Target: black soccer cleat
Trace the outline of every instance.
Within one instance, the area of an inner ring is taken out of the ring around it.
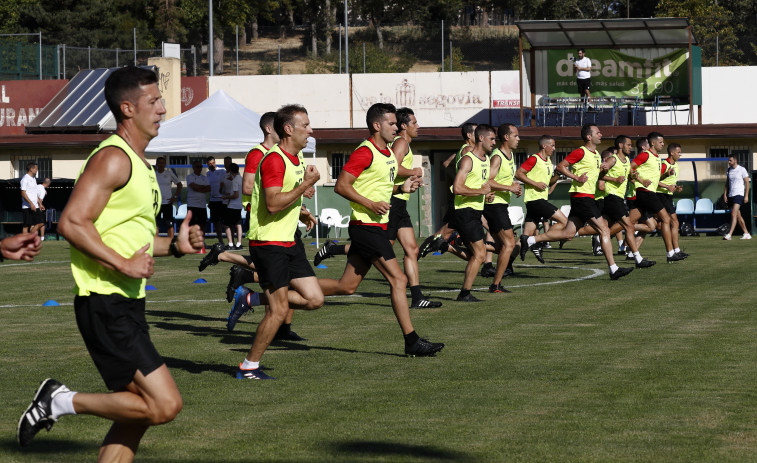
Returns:
[[[610,274],[611,281],[612,280],[617,280],[629,274],[633,271],[633,268],[627,267],[619,267],[615,272]]]
[[[429,235],[423,242],[419,248],[419,259],[424,257],[433,251],[433,247],[437,238],[437,235]]]
[[[322,247],[316,254],[314,257],[313,264],[317,267],[323,260],[328,258],[333,257],[332,251],[334,246],[337,245],[333,241],[327,240]]]
[[[480,299],[477,298],[470,293],[466,294],[468,295],[463,296],[459,295],[456,299],[456,301],[463,302],[480,302]]]
[[[59,382],[51,378],[47,378],[41,383],[32,402],[20,418],[17,429],[17,441],[22,446],[27,446],[33,439],[38,432],[43,429],[50,431],[56,421],[52,416],[52,401],[55,396],[62,392],[69,392],[68,388]]]
[[[410,308],[437,308],[442,307],[442,302],[436,301],[432,301],[426,298],[424,298],[416,301],[412,301]]]
[[[527,252],[529,249],[528,240],[526,236],[521,234],[520,239],[520,257],[523,262],[525,260],[525,256]]]
[[[234,297],[237,288],[245,284],[254,282],[254,272],[251,270],[234,264],[230,269],[229,276],[229,281],[226,290],[226,298],[227,302],[231,303]]]
[[[218,256],[225,250],[225,246],[221,243],[216,243],[211,246],[210,251],[204,256],[199,265],[198,268],[201,273],[206,267],[215,265],[219,263]]]
[[[442,343],[435,343],[419,337],[416,342],[409,346],[405,344],[405,354],[409,357],[432,356],[443,349],[445,345]]]
[[[636,263],[636,268],[649,268],[655,265],[657,261],[651,261],[646,259],[642,259],[642,261]]]
[[[484,263],[481,269],[480,273],[481,277],[487,278],[491,278],[496,274],[496,270],[492,263],[490,262],[486,262],[488,263]]]
[[[681,261],[685,259],[686,258],[679,253],[676,253],[672,256],[667,257],[667,262],[670,263],[678,261]]]
[[[511,293],[511,291],[510,291],[505,288],[500,284],[494,285],[496,284],[492,284],[489,288],[489,292],[492,293]]]
[[[533,245],[530,249],[533,254],[540,263],[544,264],[545,262],[543,258],[542,248],[539,246]]]

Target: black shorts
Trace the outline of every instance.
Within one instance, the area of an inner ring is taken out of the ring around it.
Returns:
[[[304,246],[299,245],[295,241],[295,245],[288,247],[276,245],[270,245],[250,246],[250,254],[256,271],[259,275],[259,281],[262,288],[274,291],[282,287],[288,287],[291,280],[316,276],[305,254]]]
[[[189,207],[188,210],[192,212],[192,217],[190,221],[190,226],[195,224],[200,226],[204,230],[205,226],[207,222],[207,209],[204,207]]]
[[[613,222],[618,222],[624,217],[628,215],[625,202],[621,197],[612,194],[605,196],[602,214]]]
[[[743,205],[744,201],[744,195],[736,195],[734,196],[729,196],[728,199],[728,207],[732,209],[734,205]]]
[[[224,214],[223,224],[229,227],[234,227],[239,224],[241,226],[241,209],[235,209],[227,207]]]
[[[582,224],[588,222],[592,219],[597,219],[601,217],[601,215],[597,207],[595,199],[591,197],[571,197],[570,200],[571,210],[568,218],[578,218]]]
[[[638,189],[636,193],[636,206],[642,213],[646,213],[650,215],[653,215],[661,211],[664,207],[657,194],[646,190],[642,190]]]
[[[512,224],[509,217],[509,204],[498,203],[490,204],[488,203],[484,205],[483,214],[487,221],[489,226],[489,232],[493,235],[497,233],[501,230],[508,230],[512,229]]]
[[[226,205],[220,201],[212,201],[208,203],[208,207],[210,211],[210,216],[209,220],[213,223],[218,223],[223,221],[224,215],[226,209]]]
[[[473,243],[484,239],[486,235],[481,219],[483,212],[482,210],[478,210],[471,208],[465,207],[457,209],[456,210],[455,214],[458,225],[457,229],[464,243]]]
[[[151,341],[149,335],[149,327],[145,318],[145,299],[131,299],[118,294],[105,295],[92,293],[88,296],[75,296],[74,306],[77,325],[87,348],[102,378],[109,389],[115,391],[121,390],[132,382],[137,370],[146,376],[161,366],[164,362]]]
[[[412,222],[407,210],[407,201],[396,197],[392,195],[390,203],[391,207],[389,213],[389,219],[387,227],[387,237],[391,240],[396,240],[397,236],[398,230],[402,228],[413,228]]]
[[[159,212],[156,218],[156,221],[159,226],[172,226],[174,221],[173,216],[173,205],[169,204],[162,204],[160,208]]]
[[[22,209],[22,213],[23,227],[30,227],[36,224],[35,219],[35,212],[34,210],[33,212],[31,208],[24,208],[26,209]]]
[[[457,229],[455,218],[454,195],[450,193],[447,196],[447,210],[443,218],[443,223],[447,225],[448,228],[453,230]]]
[[[378,226],[364,225],[349,225],[348,231],[351,241],[350,248],[348,252],[348,256],[357,255],[363,260],[365,264],[370,265],[375,259],[382,258],[386,261],[396,258],[392,245],[385,230]]]
[[[590,90],[591,84],[591,78],[586,78],[588,79],[577,79],[577,82],[578,92],[580,96],[584,96],[586,91]]]
[[[34,224],[44,224],[46,221],[46,211],[38,208],[34,213],[33,218]]]
[[[526,203],[526,214],[524,222],[531,222],[537,224],[549,219],[553,216],[558,209],[557,207],[550,203],[545,199],[536,199],[538,200],[533,200]]]
[[[676,213],[675,207],[673,203],[673,195],[664,193],[659,193],[658,191],[657,195],[666,211],[671,215]]]

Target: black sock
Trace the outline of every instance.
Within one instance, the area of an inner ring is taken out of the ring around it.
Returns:
[[[286,323],[282,323],[282,324],[279,329],[278,332],[284,334],[288,334],[291,330],[291,324]]]
[[[412,301],[418,301],[424,298],[422,294],[420,285],[415,285],[417,286],[411,286],[410,289]]]
[[[470,290],[465,289],[461,289],[461,290],[458,297],[464,297],[470,294]]]
[[[249,269],[244,269],[247,270],[243,273],[243,277],[242,284],[249,283],[253,283],[254,281],[254,271]]]
[[[412,331],[411,333],[404,335],[405,343],[408,346],[415,344],[419,338],[419,337],[415,331]]]
[[[336,245],[331,248],[331,250],[330,254],[335,256],[338,255],[345,255],[346,253],[346,245]]]

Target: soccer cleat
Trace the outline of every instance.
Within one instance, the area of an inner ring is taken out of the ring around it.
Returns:
[[[333,246],[335,246],[335,243],[328,239],[314,257],[313,264],[317,267],[323,260],[334,256],[331,253]]]
[[[285,330],[279,329],[274,337],[274,341],[295,341],[299,342],[302,341],[306,341],[307,339],[300,336],[295,332],[290,330]]]
[[[429,235],[423,242],[419,248],[419,257],[422,258],[429,254],[429,253],[433,252],[433,247],[438,237],[435,235]]]
[[[563,249],[563,247],[567,241],[568,240],[560,240],[559,245],[559,249]]]
[[[224,250],[224,245],[221,243],[216,243],[211,246],[210,251],[204,256],[199,265],[198,268],[201,273],[206,267],[215,265],[219,263],[218,257]]]
[[[241,369],[241,362],[240,365],[236,372],[236,379],[264,380],[275,380],[276,378],[270,376],[263,372],[262,368],[250,369]]]
[[[752,238],[751,234],[747,233],[746,233],[739,239],[746,240],[752,239]]]
[[[525,256],[529,248],[528,241],[527,237],[525,235],[521,235],[520,238],[520,257],[523,262],[525,260]]]
[[[618,255],[626,255],[627,251],[627,247],[624,243],[624,245],[619,246],[618,253]]]
[[[676,254],[678,254],[684,257],[685,258],[689,257],[689,254],[685,253],[681,251],[680,251]]]
[[[503,277],[513,276],[515,273],[512,267],[507,267],[504,273]]]
[[[543,245],[543,249],[552,249],[552,247],[550,243],[551,242],[545,242],[544,247]]]
[[[253,292],[243,286],[239,286],[235,291],[234,300],[234,304],[229,314],[227,321],[227,331],[232,332],[236,324],[241,316],[248,311],[253,311],[252,307],[248,304],[247,299],[248,295]]]
[[[680,253],[676,253],[672,256],[667,257],[667,262],[670,263],[678,261],[681,261],[685,259]]]
[[[238,265],[234,265],[230,268],[229,277],[229,282],[226,289],[226,299],[230,304],[234,298],[235,290],[246,283],[254,282],[254,272]]]
[[[416,301],[412,301],[410,308],[438,308],[442,306],[442,302],[436,301],[432,301],[425,298]]]
[[[633,271],[633,268],[627,267],[621,267],[613,273],[610,274],[611,281],[612,280],[617,280],[629,274]]]
[[[642,259],[642,261],[636,263],[636,268],[648,268],[654,266],[656,263],[656,261],[651,261],[646,259]]]
[[[635,257],[632,255],[627,255],[625,260],[628,261],[635,261]]]
[[[464,302],[480,302],[480,299],[477,298],[470,293],[469,293],[465,296],[461,296],[459,294],[455,301]]]
[[[495,268],[492,263],[488,262],[484,263],[481,269],[480,276],[486,278],[491,278],[495,275],[496,271]]]
[[[44,428],[49,432],[56,421],[52,416],[52,401],[55,396],[62,392],[69,392],[68,388],[59,382],[51,378],[47,378],[41,383],[32,402],[20,418],[17,429],[17,441],[22,446],[27,446],[39,431]]]
[[[725,234],[727,235],[723,236],[723,240],[731,240],[731,235],[729,234]]]
[[[534,255],[539,262],[543,264],[545,263],[542,253],[542,248],[539,246],[532,246],[530,250]]]
[[[500,284],[491,284],[489,288],[489,292],[492,293],[511,293],[511,291],[510,291],[505,288]]]
[[[419,337],[418,340],[410,346],[405,345],[405,354],[410,357],[432,356],[443,349],[445,345],[442,343],[435,343]]]

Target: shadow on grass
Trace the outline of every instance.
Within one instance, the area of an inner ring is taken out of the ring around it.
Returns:
[[[0,439],[0,453],[6,456],[2,459],[6,462],[5,457],[12,459],[14,457],[19,458],[23,456],[27,458],[35,456],[42,459],[44,455],[54,455],[58,457],[67,453],[80,453],[84,451],[88,452],[95,456],[99,450],[100,443],[84,443],[69,440],[55,439],[49,439],[44,435],[47,433],[41,433],[38,440],[27,447],[21,448],[15,439]]]
[[[409,457],[423,460],[436,461],[457,461],[472,462],[477,460],[475,457],[467,453],[425,445],[412,445],[393,442],[365,441],[346,441],[342,442],[336,442],[331,444],[333,451],[339,454],[353,454],[357,456],[392,458]]]

